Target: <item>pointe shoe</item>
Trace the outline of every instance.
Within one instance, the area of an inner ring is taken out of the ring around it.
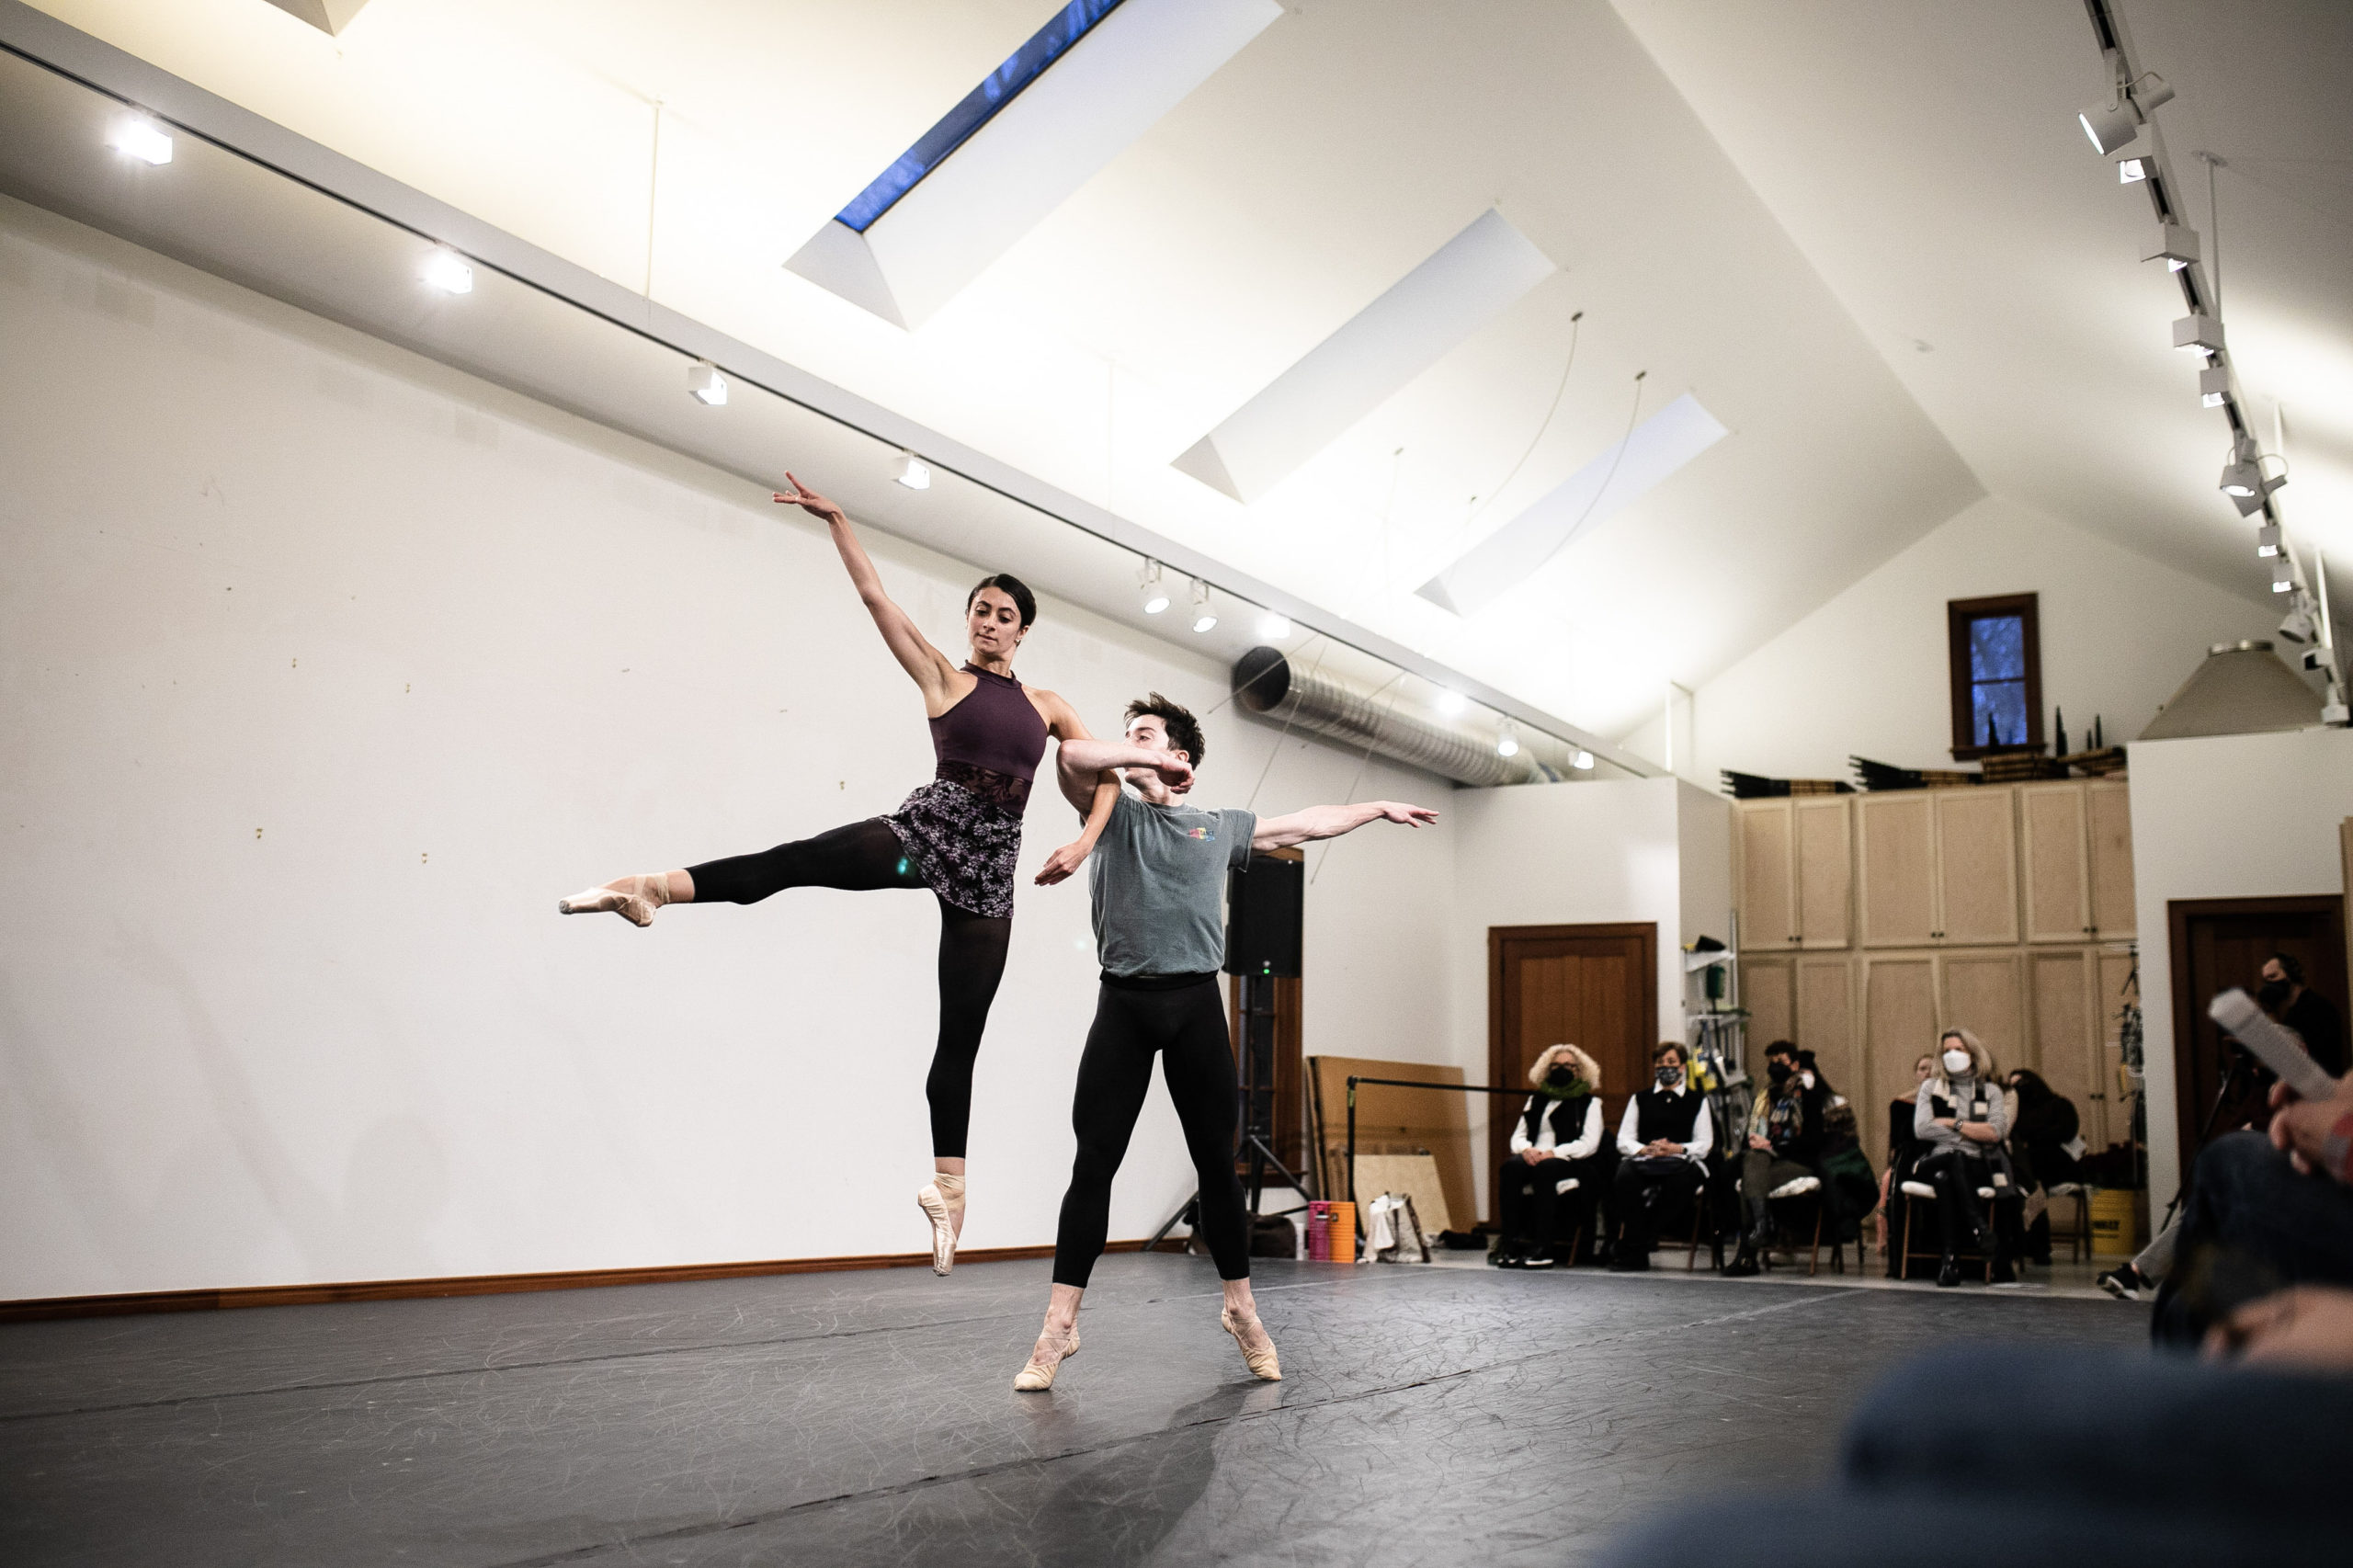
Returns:
[[[619,884],[593,888],[559,901],[559,912],[565,915],[607,912],[617,912],[640,927],[650,926],[655,911],[669,902],[666,872],[619,878]]]
[[[942,1172],[935,1174],[933,1182],[926,1185],[917,1194],[918,1205],[931,1223],[932,1235],[933,1267],[936,1275],[946,1276],[951,1272],[958,1238],[957,1221],[964,1208],[964,1178]]]
[[[1074,1328],[1061,1355],[1051,1365],[1041,1365],[1034,1354],[1014,1381],[1013,1387],[1017,1392],[1041,1392],[1051,1388],[1061,1364],[1078,1353],[1081,1344],[1079,1333]]]
[[[1240,1326],[1229,1309],[1221,1309],[1221,1325],[1233,1336],[1243,1354],[1249,1370],[1259,1380],[1272,1381],[1282,1381],[1278,1355],[1270,1341],[1265,1348],[1253,1350],[1243,1340]]]

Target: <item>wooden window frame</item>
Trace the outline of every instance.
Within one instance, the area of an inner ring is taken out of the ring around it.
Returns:
[[[2040,751],[2047,742],[2041,719],[2042,697],[2040,660],[2038,595],[2032,592],[1948,601],[1949,665],[1953,743],[1950,755],[1957,762],[2019,749],[2017,745],[1988,746],[1974,740],[1968,628],[1976,619],[2018,615],[2022,621],[2028,730],[2025,747]]]

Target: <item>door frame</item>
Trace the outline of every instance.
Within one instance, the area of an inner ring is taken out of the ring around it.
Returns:
[[[1504,1002],[1505,949],[1509,942],[1567,939],[1585,937],[1639,938],[1643,975],[1642,1017],[1646,1052],[1658,1044],[1657,925],[1654,921],[1524,926],[1496,926],[1488,927],[1488,1083],[1498,1087],[1510,1086],[1501,1083],[1504,1067]],[[1496,1141],[1498,1108],[1490,1105],[1489,1142],[1492,1155]],[[1488,1096],[1491,1102],[1505,1096]]]

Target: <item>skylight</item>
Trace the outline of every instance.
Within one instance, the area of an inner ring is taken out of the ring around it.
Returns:
[[[861,234],[1120,4],[1123,0],[1071,0],[840,211],[835,221]]]

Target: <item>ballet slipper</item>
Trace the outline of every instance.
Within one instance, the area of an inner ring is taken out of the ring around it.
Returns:
[[[1264,1348],[1253,1349],[1243,1339],[1241,1324],[1230,1309],[1221,1309],[1221,1324],[1234,1339],[1244,1357],[1249,1370],[1259,1380],[1272,1381],[1283,1381],[1277,1352],[1270,1341]]]
[[[931,1225],[934,1274],[946,1277],[951,1271],[965,1205],[965,1180],[961,1176],[936,1171],[933,1181],[919,1190],[916,1200]]]
[[[1061,1364],[1079,1352],[1081,1341],[1074,1325],[1058,1358],[1051,1363],[1041,1364],[1035,1352],[1015,1380],[1013,1386],[1017,1392],[1041,1392],[1051,1388]]]
[[[640,927],[650,926],[656,909],[669,903],[667,873],[623,877],[612,884],[591,889],[559,901],[559,912],[567,915],[605,912],[617,912]]]

